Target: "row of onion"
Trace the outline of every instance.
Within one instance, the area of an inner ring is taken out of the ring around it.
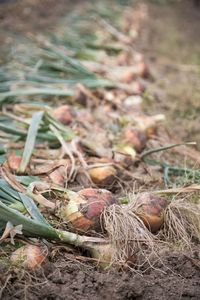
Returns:
[[[72,231],[82,234],[94,232],[101,234],[106,234],[106,229],[104,226],[104,221],[102,215],[103,211],[108,207],[113,205],[118,207],[120,203],[112,193],[104,189],[97,189],[89,188],[80,190],[78,193],[70,191],[67,194],[67,204],[65,200],[57,207],[56,212],[57,216],[70,227]],[[138,196],[137,201],[136,214],[151,233],[156,233],[160,230],[164,223],[164,216],[167,205],[167,201],[157,196],[145,193]],[[42,248],[37,245],[25,245],[14,252],[11,257],[11,262],[14,264],[19,264],[24,267],[32,269],[40,265],[44,260],[46,256]],[[100,261],[102,266],[107,266],[112,260],[112,255],[114,250],[112,244],[108,242],[104,244],[88,244],[87,248],[90,252],[92,256]],[[123,210],[123,205],[121,205],[121,206]]]

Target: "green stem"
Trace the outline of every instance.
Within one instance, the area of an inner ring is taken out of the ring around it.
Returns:
[[[141,154],[140,158],[142,161],[145,157],[150,155],[151,154],[159,152],[173,148],[178,147],[176,146],[190,145],[194,145],[197,143],[193,142],[187,142],[183,143],[180,143],[168,145],[161,147],[156,148],[154,149],[150,149],[146,151]]]

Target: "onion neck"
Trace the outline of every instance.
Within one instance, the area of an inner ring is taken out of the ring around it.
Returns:
[[[100,244],[104,244],[108,243],[108,241],[102,238],[90,237],[86,236],[82,236],[78,234],[66,231],[58,230],[56,230],[59,238],[62,241],[70,244],[75,246],[79,246],[89,250],[93,248],[95,245]]]

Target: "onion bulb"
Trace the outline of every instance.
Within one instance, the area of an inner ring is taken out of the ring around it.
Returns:
[[[144,92],[145,88],[145,87],[142,83],[138,81],[133,81],[135,82],[131,83],[130,87],[131,93],[132,94],[136,95],[140,95]]]
[[[68,222],[68,223],[72,228],[82,232],[85,232],[89,230],[101,231],[101,214],[104,208],[112,204],[117,203],[116,198],[112,194],[112,193],[104,189],[99,189],[87,188],[83,189],[77,193],[69,191],[68,195],[69,201],[67,205],[63,205],[59,208],[58,213],[59,217],[63,220]]]
[[[129,53],[125,52],[120,53],[117,57],[117,61],[118,65],[128,65],[130,59],[129,58],[130,54],[129,56]]]
[[[7,159],[7,164],[9,168],[13,171],[17,172],[19,169],[21,163],[22,157],[15,154],[10,154]]]
[[[122,250],[117,249],[117,247],[110,243],[106,243],[104,244],[98,244],[94,245],[94,243],[90,249],[89,248],[92,257],[98,260],[98,263],[100,267],[104,268],[108,268],[113,262],[117,262],[119,253]],[[130,254],[130,250],[128,249],[123,249],[123,260],[121,257],[120,260],[121,260],[130,265],[131,265],[136,262],[136,256],[132,254]]]
[[[137,77],[142,77],[146,76],[147,72],[147,67],[145,63],[143,62],[141,62],[139,63],[133,67],[128,69],[123,73],[122,73],[121,77],[121,81],[125,83],[130,83]]]
[[[167,201],[157,196],[150,194],[145,193],[137,198],[137,199],[139,206],[136,210],[136,213],[139,217],[144,223],[147,228],[153,233],[155,233],[163,226],[164,222],[164,220],[165,210],[168,204]]]
[[[105,187],[113,184],[115,180],[115,178],[117,173],[115,168],[111,166],[100,166],[98,167],[90,168],[88,171],[89,174],[92,181],[96,184],[102,187],[104,186]]]
[[[157,127],[159,122],[163,122],[165,120],[165,116],[162,114],[157,114],[159,115],[149,116],[143,115],[135,117],[134,120],[136,124],[136,127],[140,130],[146,133],[147,137],[150,138],[151,136],[156,134]]]
[[[49,179],[50,177],[51,182],[57,185],[62,186],[64,187],[66,180],[66,168],[65,166],[61,166],[59,167],[49,174]]]
[[[53,116],[64,125],[68,125],[72,122],[73,118],[72,113],[68,105],[63,105],[57,108],[53,111]]]
[[[111,244],[108,243],[106,244],[93,245],[90,251],[92,257],[98,260],[98,263],[100,267],[105,268],[109,267],[111,265],[113,258],[114,250]]]
[[[29,244],[21,247],[13,252],[10,258],[12,264],[20,266],[22,266],[29,269],[33,269],[39,266],[44,261],[45,257],[42,249],[38,246]]]
[[[124,132],[124,139],[127,144],[132,145],[137,152],[140,152],[145,148],[146,142],[147,141],[145,133],[140,130],[139,130],[135,128],[127,128]]]

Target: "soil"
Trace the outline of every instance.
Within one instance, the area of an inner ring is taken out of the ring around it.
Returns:
[[[152,268],[140,273],[135,271],[111,269],[101,271],[85,261],[74,261],[67,256],[65,251],[50,257],[37,272],[26,272],[19,270],[6,271],[3,266],[0,266],[0,282],[2,286],[0,290],[0,297],[5,300],[10,299],[44,299],[48,300],[59,299],[121,299],[149,299],[153,300],[200,299],[200,263],[198,251],[193,254],[193,260],[189,256],[172,251],[163,254],[163,262],[158,263]],[[167,125],[174,135],[179,137],[183,140],[193,140],[198,142],[200,137],[198,119],[200,104],[199,72],[200,68],[200,25],[199,21],[200,12],[192,6],[191,1],[181,1],[181,3],[160,6],[147,2],[149,13],[149,17],[144,26],[138,46],[146,56],[154,79],[153,83],[149,85],[146,95],[145,109],[154,113],[164,113],[167,118]],[[0,5],[1,42],[7,46],[13,44],[12,33],[21,35],[29,32],[36,33],[54,28],[61,17],[70,10],[67,1],[61,0],[57,1],[53,0],[36,1],[25,0],[21,1],[12,1]],[[155,94],[157,101],[153,101],[150,96],[151,93]]]
[[[199,299],[200,291],[200,265],[198,265],[198,259],[191,260],[188,256],[175,252],[171,253],[165,253],[165,258],[162,263],[156,265],[151,270],[147,271],[143,274],[127,270],[122,271],[114,269],[109,269],[109,271],[100,271],[91,266],[73,261],[72,262],[64,257],[57,257],[55,262],[45,262],[41,269],[34,273],[20,273],[18,269],[12,272],[12,280],[8,284],[4,293],[2,299],[67,299],[92,299],[96,300],[105,299],[133,299],[138,299],[153,300],[160,299],[164,300],[170,299],[174,300],[179,299]]]
[[[180,140],[189,141],[193,140],[198,143],[200,138],[198,125],[200,98],[199,80],[200,62],[200,34],[199,36],[200,25],[199,21],[200,15],[200,9],[195,8],[192,1],[181,1],[181,3],[172,3],[171,5],[155,6],[149,6],[149,14],[148,25],[144,27],[143,41],[141,46],[148,59],[151,66],[152,73],[157,80],[149,87],[149,91],[154,92],[157,97],[157,102],[147,99],[147,107],[151,112],[160,111],[166,115],[167,125],[173,136],[178,136]]]

